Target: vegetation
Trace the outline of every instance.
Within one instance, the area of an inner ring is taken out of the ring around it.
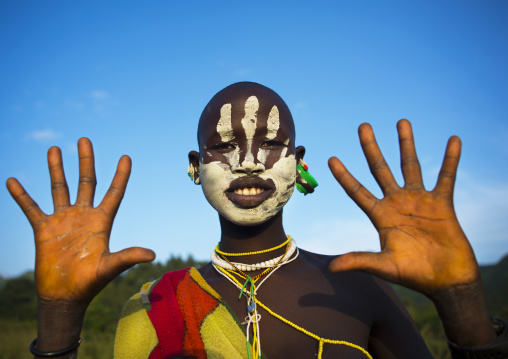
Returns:
[[[206,263],[195,261],[191,256],[186,260],[173,256],[165,263],[150,263],[138,265],[114,280],[91,303],[86,313],[82,335],[83,342],[80,348],[79,359],[108,359],[113,357],[113,347],[116,324],[126,299],[138,291],[142,284],[157,279],[165,272],[192,266],[198,267]],[[16,278],[0,278],[0,325],[3,329],[0,338],[0,359],[8,359],[31,358],[27,345],[36,337],[36,299],[33,273],[31,272]],[[399,286],[394,286],[416,323],[434,357],[439,359],[450,358],[446,345],[444,333],[439,319],[433,305],[427,298],[420,294]],[[508,255],[501,262],[496,265],[481,267],[484,284],[487,294],[489,310],[492,315],[508,319],[508,267]]]

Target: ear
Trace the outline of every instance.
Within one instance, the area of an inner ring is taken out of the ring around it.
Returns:
[[[190,151],[188,155],[189,161],[189,175],[196,185],[200,185],[199,172],[199,160],[200,156],[198,152],[194,151]]]
[[[308,193],[312,193],[314,192],[314,188],[305,181],[297,170],[296,173],[296,182],[302,186],[306,189]],[[302,146],[298,146],[296,149],[296,157],[297,165],[299,164],[301,160],[303,160],[305,153],[305,148]]]

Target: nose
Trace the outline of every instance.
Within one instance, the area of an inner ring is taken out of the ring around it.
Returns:
[[[255,163],[253,159],[249,158],[245,158],[243,162],[237,166],[233,166],[232,171],[235,173],[244,173],[249,175],[263,172],[265,171],[265,167],[261,162]]]

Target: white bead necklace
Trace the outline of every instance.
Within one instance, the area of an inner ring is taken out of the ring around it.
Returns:
[[[235,262],[234,261],[232,265],[218,256],[214,249],[211,254],[211,259],[212,263],[219,267],[223,268],[227,270],[235,270],[233,265],[244,272],[249,271],[253,271],[265,268],[269,268],[275,266],[281,259],[284,255],[284,257],[281,262],[283,262],[290,258],[294,253],[297,247],[295,242],[292,238],[289,243],[289,248],[285,254],[269,260],[262,262],[254,264],[248,264]]]

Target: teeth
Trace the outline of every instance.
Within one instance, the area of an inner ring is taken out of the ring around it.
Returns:
[[[251,188],[246,188],[236,189],[234,192],[234,193],[242,195],[254,195],[259,194],[265,190],[261,188],[249,187]]]

